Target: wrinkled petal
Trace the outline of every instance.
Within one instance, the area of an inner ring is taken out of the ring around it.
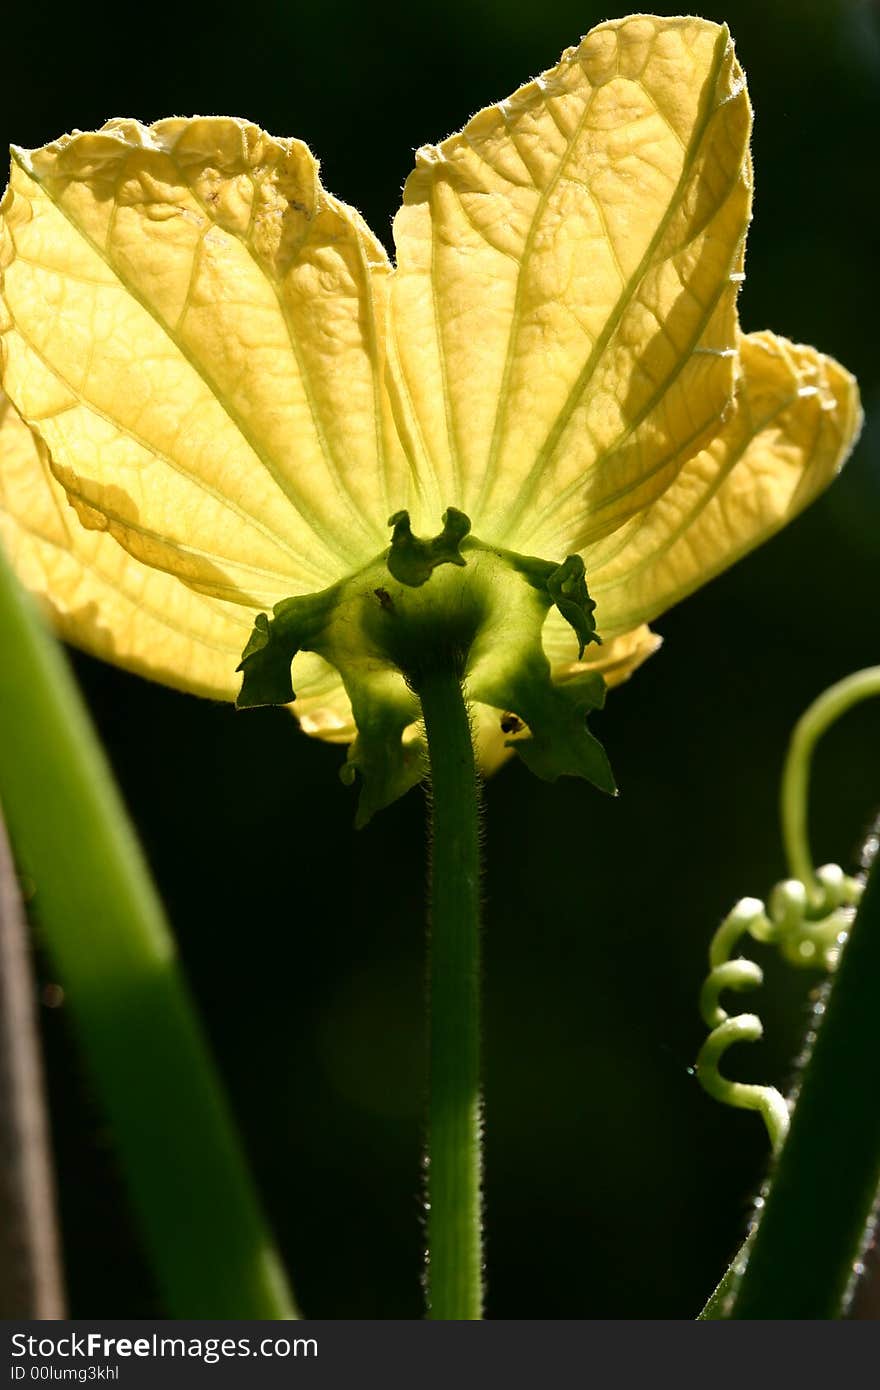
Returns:
[[[392,292],[389,356],[396,381],[395,403],[401,435],[422,485],[424,508],[433,514],[452,502],[470,515],[476,535],[518,550],[550,555],[546,538],[567,529],[592,540],[609,533],[658,496],[716,427],[733,391],[737,295],[750,205],[750,104],[727,30],[696,18],[664,19],[639,16],[597,27],[553,68],[508,99],[477,114],[459,135],[420,151],[394,226],[398,261]]]
[[[645,624],[605,641],[599,646],[587,647],[582,661],[576,660],[576,646],[571,629],[557,612],[552,612],[546,621],[542,636],[543,647],[552,667],[554,679],[561,680],[587,670],[598,671],[610,688],[627,680],[641,664],[657,651],[663,640]]]
[[[332,743],[349,744],[356,738],[357,730],[351,705],[338,671],[313,653],[299,653],[294,662],[296,699],[292,709],[305,733]]]
[[[542,76],[473,118],[459,135],[420,151],[395,223],[397,270],[359,215],[323,190],[314,158],[298,140],[276,140],[245,121],[223,118],[118,121],[31,152],[14,150],[11,184],[0,210],[0,354],[10,403],[0,397],[0,538],[24,582],[45,602],[63,636],[92,652],[179,688],[232,700],[240,688],[236,668],[257,616],[281,600],[331,588],[380,558],[388,544],[387,518],[407,508],[416,534],[434,535],[447,507],[467,513],[479,542],[555,561],[582,556],[604,644],[577,660],[577,637],[556,607],[542,625],[544,651],[573,708],[597,670],[610,686],[625,678],[660,645],[646,623],[783,525],[830,481],[854,441],[861,415],[854,380],[832,360],[766,333],[741,337],[735,315],[751,196],[749,97],[726,29],[701,19],[635,16],[599,26]],[[306,732],[342,744],[359,734],[338,670],[306,650],[294,657],[296,712]],[[484,770],[506,759],[510,712],[476,703],[473,718]],[[509,699],[489,682],[481,698]]]
[[[316,161],[300,141],[273,139],[243,120],[169,119],[148,127],[116,120],[94,134],[75,134],[35,152],[15,150],[0,246],[7,318],[4,324],[5,388],[24,418],[37,427],[50,452],[52,468],[86,527],[106,529],[137,558],[221,599],[260,607],[331,582],[385,545],[388,507],[399,504],[395,444],[382,389],[382,322],[390,266],[384,251],[356,213],[328,195],[319,182]]]
[[[50,470],[45,446],[0,392],[0,541],[21,582],[37,597],[61,637],[93,655],[173,687],[220,700],[234,700],[241,684],[236,668],[257,612],[195,592],[172,576],[137,561],[106,532],[85,530]],[[348,705],[337,674],[316,656],[305,657],[299,675],[305,711],[314,703],[342,698],[343,714]]]
[[[93,654],[170,685],[220,699],[234,699],[238,681],[234,671],[252,619],[237,606],[194,593],[175,578],[136,561],[106,533],[83,530],[61,487],[51,475],[45,448],[4,397],[0,396],[0,540],[22,583],[37,596],[61,636]]]
[[[650,508],[584,555],[600,633],[613,635],[653,619],[786,525],[830,483],[847,457],[860,427],[861,415],[856,380],[837,363],[813,349],[765,332],[742,337],[740,347],[741,372],[735,405],[712,442],[687,463],[672,486]]]

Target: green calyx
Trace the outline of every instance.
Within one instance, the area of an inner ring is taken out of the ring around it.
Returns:
[[[460,551],[460,545],[470,531],[471,524],[467,515],[450,507],[443,515],[443,531],[435,538],[424,540],[413,535],[408,511],[403,510],[394,514],[387,523],[393,528],[391,545],[386,560],[388,570],[394,578],[411,587],[419,587],[427,582],[436,567],[447,562],[462,568],[467,563]]]
[[[555,685],[540,639],[546,616],[554,605],[575,631],[580,658],[588,642],[599,642],[581,558],[571,555],[561,565],[487,546],[470,534],[470,520],[452,507],[443,516],[443,532],[428,541],[414,536],[406,511],[392,516],[392,546],[361,570],[320,593],[287,599],[257,618],[239,667],[243,676],[238,708],[291,703],[295,698],[291,665],[298,651],[314,651],[338,670],[351,703],[358,732],[341,775],[350,784],[358,773],[362,781],[357,823],[361,824],[423,777],[423,746],[416,728],[421,712],[416,692],[424,675],[440,666],[457,672],[470,699],[494,707],[502,731],[517,734],[507,742],[538,776],[551,781],[562,775],[581,776],[613,794],[614,780],[604,750],[586,728],[586,715],[603,704],[605,686],[600,674],[587,672]]]

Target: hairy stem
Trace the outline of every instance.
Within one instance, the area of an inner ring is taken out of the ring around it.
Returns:
[[[482,1165],[480,1069],[479,804],[471,728],[459,678],[453,669],[437,669],[423,676],[416,684],[426,728],[431,770],[431,901],[429,967],[430,1017],[430,1087],[428,1129],[428,1306],[431,1319],[477,1320],[483,1316],[481,1193]]]

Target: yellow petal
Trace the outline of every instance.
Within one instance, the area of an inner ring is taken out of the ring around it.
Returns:
[[[386,544],[388,509],[400,503],[396,448],[381,385],[383,308],[390,268],[386,255],[357,214],[324,192],[310,151],[297,140],[275,140],[243,121],[214,118],[160,121],[152,127],[116,120],[94,134],[75,134],[35,152],[15,150],[0,247],[4,269],[6,389],[26,421],[40,428],[57,476],[87,527],[106,529],[137,558],[221,599],[258,607],[331,583]]]
[[[548,617],[542,637],[545,653],[550,661],[554,680],[561,681],[588,670],[600,672],[609,688],[625,682],[642,663],[655,653],[662,644],[662,638],[644,624],[603,641],[602,645],[588,646],[581,661],[576,660],[576,645],[571,628],[555,609]]]
[[[734,407],[713,441],[686,464],[672,486],[653,505],[604,542],[584,552],[591,595],[597,600],[596,618],[600,633],[614,635],[651,620],[786,525],[828,485],[845,461],[862,423],[856,381],[838,363],[814,350],[764,332],[742,337],[740,344],[741,373]]]
[[[62,634],[95,653],[181,688],[232,699],[240,682],[234,671],[256,613],[289,596],[324,588],[372,559],[387,546],[386,517],[406,505],[417,531],[434,532],[447,505],[467,511],[479,539],[549,558],[583,553],[605,645],[574,662],[574,635],[556,611],[546,621],[542,641],[557,680],[599,668],[610,685],[627,677],[660,643],[645,623],[782,525],[834,476],[859,425],[855,383],[835,362],[766,334],[740,338],[735,315],[750,202],[749,98],[726,30],[701,19],[637,16],[600,26],[543,76],[474,118],[459,136],[420,151],[395,224],[398,271],[356,213],[325,193],[307,147],[227,118],[112,123],[32,152],[17,151],[0,221],[1,339],[5,384],[23,419],[0,399],[0,534],[23,580],[48,603]],[[351,708],[337,672],[313,654],[295,658],[296,710],[306,731],[340,743],[354,738]],[[475,714],[481,760],[488,771],[506,756],[500,711],[480,706]]]
[[[338,672],[314,654],[301,652],[295,659],[293,669],[295,688],[297,695],[292,709],[305,733],[331,743],[346,744],[354,741],[357,731],[350,701]]]
[[[217,698],[234,699],[240,682],[234,671],[253,619],[240,607],[194,593],[175,578],[139,563],[106,533],[84,530],[50,471],[45,448],[16,412],[7,398],[0,396],[0,540],[22,583],[38,597],[60,635],[89,652],[167,684]]]
[[[399,265],[393,284],[389,350],[400,431],[423,490],[423,508],[433,516],[450,502],[469,513],[476,534],[515,549],[553,555],[549,538],[578,533],[582,545],[615,529],[661,493],[682,465],[716,427],[733,391],[737,292],[750,204],[749,103],[727,30],[700,19],[638,16],[597,27],[552,70],[473,118],[460,134],[419,152],[394,226]]]
[[[138,562],[106,532],[83,529],[64,492],[51,473],[45,446],[0,392],[0,541],[21,582],[37,597],[61,637],[93,655],[173,687],[217,699],[234,701],[242,683],[236,669],[257,612],[195,592],[173,576]],[[302,696],[302,714],[328,702],[351,721],[350,709],[338,675],[314,654],[303,654],[297,663],[297,688]]]

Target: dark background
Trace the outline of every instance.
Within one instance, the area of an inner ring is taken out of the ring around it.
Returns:
[[[657,623],[666,645],[596,720],[623,793],[616,803],[573,781],[547,787],[513,764],[487,786],[485,985],[489,1314],[496,1318],[693,1317],[739,1240],[768,1152],[759,1118],[708,1101],[688,1069],[704,1036],[696,1004],[710,933],[739,895],[763,895],[784,872],[775,806],[786,737],[805,704],[834,679],[880,659],[875,619],[880,483],[877,419],[876,190],[880,15],[870,0],[729,0],[701,11],[732,26],[755,106],[756,207],[740,313],[746,330],[768,327],[836,355],[859,376],[870,423],[842,481],[784,535]],[[169,692],[78,656],[76,668],[168,905],[189,973],[302,1305],[313,1317],[419,1317],[424,827],[418,791],[355,835],[352,796],[335,778],[341,752],[304,738],[282,711],[244,714]],[[4,18],[0,138],[30,147],[115,115],[236,114],[307,140],[321,158],[327,187],[362,210],[385,240],[415,146],[456,130],[471,113],[546,67],[607,12],[588,0],[450,0],[430,10],[403,1],[192,5],[69,8],[62,23],[34,4]],[[64,1006],[43,1010],[73,1316],[150,1316],[160,1309],[129,1220],[111,1145],[78,1061]],[[861,834],[880,799],[880,709],[865,705],[828,736],[817,761],[812,817],[816,855],[852,866]],[[786,1081],[815,978],[770,963],[760,1005],[770,1036],[729,1063],[748,1078]]]

